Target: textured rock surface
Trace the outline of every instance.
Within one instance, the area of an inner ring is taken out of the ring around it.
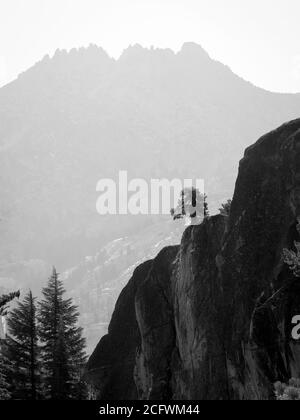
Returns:
[[[230,216],[215,216],[207,219],[199,226],[189,227],[184,234],[180,247],[172,247],[164,249],[153,262],[147,263],[139,268],[120,297],[111,324],[109,334],[99,344],[88,364],[88,376],[99,391],[98,398],[186,399],[268,399],[273,397],[272,382],[300,376],[300,344],[291,339],[292,316],[300,313],[300,281],[294,278],[282,261],[282,248],[291,248],[297,236],[296,224],[300,211],[300,119],[289,123],[261,138],[255,145],[247,149],[240,165]]]
[[[87,366],[86,379],[93,384],[93,388],[96,398],[107,399],[137,399],[137,392],[134,382],[133,373],[135,362],[136,349],[140,346],[140,336],[136,320],[135,311],[134,300],[138,285],[142,280],[146,278],[150,267],[152,266],[152,261],[147,261],[137,268],[128,284],[123,290],[117,302],[115,309],[109,328],[108,334],[102,338],[89,360]]]
[[[135,297],[136,314],[141,336],[141,347],[138,352],[135,373],[135,378],[138,389],[139,397],[145,399],[168,399],[172,397],[172,391],[170,385],[172,374],[172,367],[171,365],[172,353],[176,345],[176,336],[174,320],[174,310],[173,306],[174,296],[172,288],[172,276],[179,248],[174,246],[166,248],[161,252],[154,261],[150,271],[146,280],[141,284]]]
[[[224,261],[221,271],[225,302],[227,302],[226,315],[226,343],[231,395],[236,398],[265,398],[270,396],[269,384],[275,380],[300,375],[300,364],[295,362],[299,357],[300,348],[291,342],[291,320],[293,315],[300,313],[300,289],[299,281],[295,280],[282,262],[282,248],[292,248],[297,233],[296,228],[297,218],[300,214],[300,120],[295,120],[283,126],[260,139],[255,145],[247,149],[244,158],[241,162],[227,233],[222,254]],[[275,298],[263,305],[275,292],[287,284],[286,289]]]

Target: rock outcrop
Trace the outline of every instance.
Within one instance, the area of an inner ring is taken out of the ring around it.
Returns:
[[[300,120],[295,120],[262,137],[257,143],[247,149],[241,162],[234,196],[229,217],[221,215],[208,218],[199,226],[191,226],[185,231],[180,246],[166,248],[153,260],[138,268],[120,297],[107,336],[102,339],[88,363],[87,376],[97,392],[97,399],[134,399],[273,399],[273,382],[300,376],[300,343],[291,339],[292,317],[300,313],[300,280],[294,277],[282,260],[282,249],[292,248],[297,236],[297,219],[300,215]]]
[[[115,308],[109,327],[108,334],[102,338],[88,361],[86,377],[87,381],[93,385],[93,392],[96,397],[100,397],[104,399],[137,399],[137,391],[134,382],[133,374],[135,363],[136,350],[140,345],[141,340],[136,319],[134,298],[139,284],[145,279],[152,264],[152,261],[147,261],[138,267],[135,271],[131,279],[120,295]]]

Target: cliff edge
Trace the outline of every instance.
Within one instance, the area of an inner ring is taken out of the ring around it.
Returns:
[[[291,247],[298,238],[297,219],[300,215],[300,119],[289,122],[263,137],[246,151],[241,163],[229,217],[220,215],[207,218],[200,226],[191,226],[185,231],[180,246],[166,248],[154,259],[138,267],[119,299],[107,334],[99,343],[88,363],[86,376],[99,399],[194,399],[198,400],[235,399],[273,399],[273,382],[300,376],[300,343],[291,338],[292,318],[300,313],[300,280],[294,277],[282,260],[282,249]]]

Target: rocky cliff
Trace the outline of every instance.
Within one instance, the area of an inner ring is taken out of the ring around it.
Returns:
[[[257,143],[247,149],[241,163],[229,217],[220,215],[208,218],[200,226],[191,226],[185,231],[180,246],[165,248],[155,259],[144,264],[137,269],[118,300],[107,336],[102,339],[88,362],[87,377],[100,399],[252,399],[273,399],[273,382],[300,376],[300,343],[292,340],[291,333],[293,316],[300,313],[300,280],[294,277],[282,260],[282,248],[292,248],[297,236],[297,219],[300,214],[300,120],[295,120],[262,137]]]

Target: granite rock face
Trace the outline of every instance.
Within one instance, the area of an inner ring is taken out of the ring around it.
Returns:
[[[115,308],[109,327],[108,334],[102,338],[93,353],[88,362],[86,370],[86,380],[92,385],[94,397],[110,400],[127,399],[137,399],[137,392],[133,377],[133,373],[135,364],[136,350],[140,345],[141,340],[136,319],[134,299],[138,286],[146,277],[149,270],[152,265],[152,261],[147,261],[135,270],[131,279],[120,295]]]
[[[300,343],[291,338],[292,318],[300,312],[300,281],[294,277],[282,260],[282,249],[291,247],[298,238],[297,219],[300,215],[300,120],[295,120],[262,137],[257,143],[247,149],[241,162],[234,196],[229,217],[221,215],[208,218],[199,226],[191,226],[185,231],[180,246],[166,248],[153,260],[139,267],[119,298],[111,323],[108,335],[102,339],[88,363],[87,376],[100,399],[217,399],[273,399],[273,383],[278,380],[286,380],[291,377],[300,377]]]
[[[269,398],[272,394],[271,383],[278,380],[300,375],[300,348],[291,338],[292,317],[300,312],[300,282],[293,277],[282,260],[282,248],[292,248],[297,235],[297,219],[300,215],[300,119],[285,125],[263,137],[253,146],[246,150],[244,158],[241,162],[236,187],[222,253],[223,262],[221,273],[226,305],[225,343],[227,350],[228,375],[230,386],[230,396],[236,398]]]

